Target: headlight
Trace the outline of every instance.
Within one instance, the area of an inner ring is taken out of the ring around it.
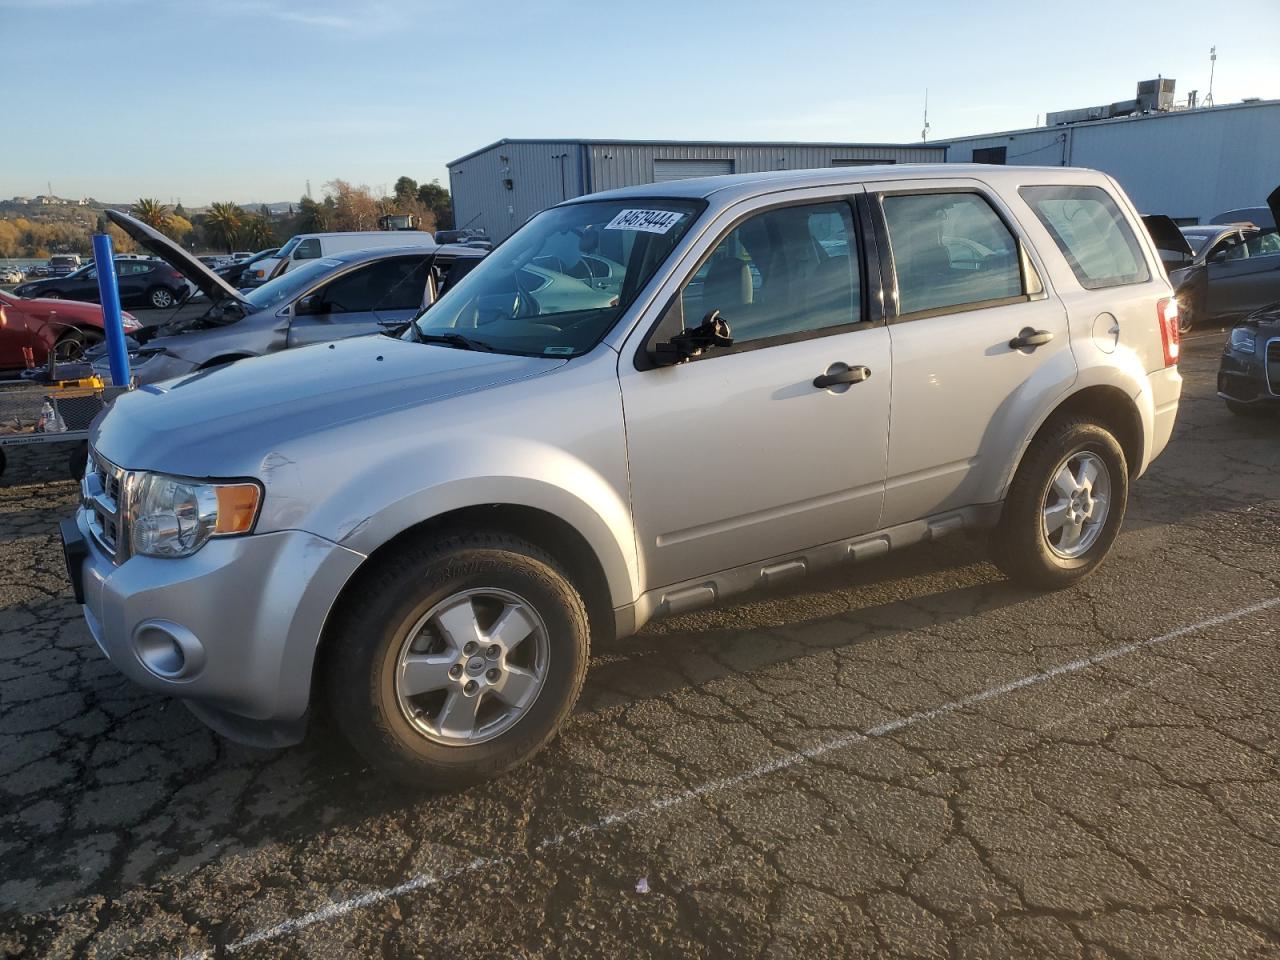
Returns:
[[[254,482],[215,483],[195,481],[158,474],[139,473],[133,474],[129,518],[133,553],[153,557],[185,557],[195,553],[212,537],[247,533],[253,528],[261,498],[261,488]]]
[[[1252,355],[1256,350],[1256,330],[1251,327],[1242,326],[1233,328],[1230,335],[1230,349]]]

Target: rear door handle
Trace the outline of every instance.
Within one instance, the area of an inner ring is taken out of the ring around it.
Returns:
[[[870,368],[863,366],[854,366],[836,370],[835,367],[844,365],[833,365],[832,369],[814,379],[813,384],[816,388],[825,389],[838,385],[860,383],[870,378],[871,372]]]
[[[1052,332],[1044,330],[1035,330],[1027,326],[1015,337],[1009,341],[1009,348],[1014,349],[1033,349],[1046,344],[1053,340],[1054,336]]]

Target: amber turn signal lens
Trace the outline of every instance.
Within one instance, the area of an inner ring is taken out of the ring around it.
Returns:
[[[216,486],[218,512],[214,535],[243,533],[252,529],[260,501],[260,489],[256,484],[245,483],[241,484],[220,484]]]

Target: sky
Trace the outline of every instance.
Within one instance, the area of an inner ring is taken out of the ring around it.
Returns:
[[[1179,96],[1209,90],[1209,46],[1217,45],[1214,102],[1280,98],[1280,0],[1238,0],[1230,4],[1165,0],[1160,3],[912,0],[908,2],[720,2],[641,0],[631,2],[364,0],[0,0],[0,104],[5,104],[0,166],[0,197],[44,193],[124,203],[145,195],[186,204],[293,200],[335,178],[386,189],[401,175],[447,183],[447,162],[503,137],[918,142],[928,90],[929,140],[1032,126],[1045,112],[1133,98],[1137,80],[1173,76]]]

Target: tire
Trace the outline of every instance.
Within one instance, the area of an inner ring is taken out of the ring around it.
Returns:
[[[1186,336],[1193,332],[1196,323],[1196,319],[1189,307],[1183,307],[1179,313],[1178,328],[1180,336]]]
[[[62,363],[74,362],[81,359],[84,355],[85,351],[103,340],[103,336],[94,330],[73,330],[67,332],[57,340],[54,346],[55,355],[57,362]]]
[[[333,720],[353,746],[374,766],[398,780],[439,789],[451,789],[493,777],[529,759],[552,739],[576,702],[584,679],[589,652],[589,628],[583,601],[565,573],[549,555],[527,542],[499,533],[471,532],[400,550],[365,575],[327,637],[323,679]],[[399,669],[404,657],[431,657],[433,669],[418,685],[407,682],[411,672]],[[517,628],[506,632],[508,654],[493,655],[503,631],[490,632],[507,613]],[[475,647],[462,646],[465,636],[476,636]]]
[[[168,288],[163,286],[157,286],[149,289],[146,293],[146,300],[148,305],[156,309],[166,309],[173,306],[177,303],[177,298],[174,292]]]
[[[992,560],[1012,582],[1032,588],[1050,590],[1066,588],[1087,576],[1102,563],[1118,536],[1127,504],[1128,467],[1123,451],[1110,431],[1090,420],[1077,417],[1065,417],[1047,425],[1029,446],[1010,487],[999,523],[992,536]],[[1098,472],[1085,491],[1078,481],[1086,464]],[[1079,540],[1071,542],[1072,532],[1080,530]],[[1085,518],[1078,528],[1070,518]],[[1105,501],[1101,516],[1094,515]],[[1066,522],[1054,528],[1059,517]]]
[[[1255,419],[1267,416],[1272,412],[1266,406],[1256,403],[1245,403],[1227,398],[1225,402],[1227,408],[1234,416],[1251,419]]]
[[[68,467],[71,479],[78,482],[84,475],[87,467],[88,445],[86,441],[75,445],[68,459]]]

